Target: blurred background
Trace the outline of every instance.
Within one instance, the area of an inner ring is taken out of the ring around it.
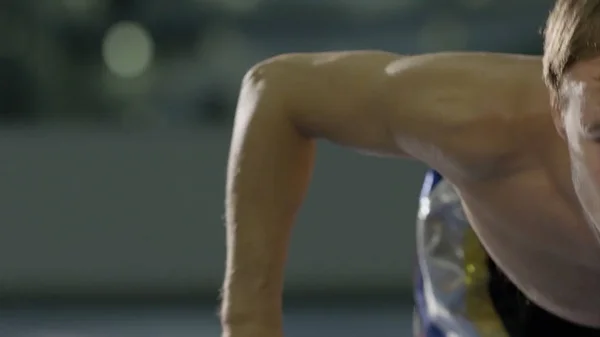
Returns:
[[[256,62],[279,53],[355,49],[381,49],[403,53],[413,53],[463,49],[537,54],[541,52],[541,30],[552,0],[42,0],[5,0],[0,3],[0,229],[0,337],[92,337],[219,336],[216,313],[225,255],[223,218],[224,175],[232,121],[241,77]],[[325,143],[319,149],[315,178],[294,234],[287,272],[286,327],[289,336],[409,336],[414,223],[418,192],[424,168],[416,163],[368,158]]]

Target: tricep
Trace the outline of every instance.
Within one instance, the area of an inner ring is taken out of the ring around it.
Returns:
[[[352,52],[297,54],[280,56],[266,62],[261,66],[269,68],[276,92],[284,98],[285,109],[300,131],[310,137],[321,138],[361,151],[376,154],[415,158],[435,167],[454,158],[457,162],[471,155],[470,159],[480,154],[491,153],[495,151],[486,147],[505,147],[502,130],[505,119],[497,112],[502,110],[502,101],[506,99],[503,87],[496,85],[504,74],[499,70],[493,71],[492,63],[511,63],[505,56],[489,54],[455,53],[406,56],[376,51],[357,51]],[[495,106],[488,102],[496,101]]]

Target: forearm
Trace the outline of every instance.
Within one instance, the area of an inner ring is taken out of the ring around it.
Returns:
[[[313,142],[300,134],[286,112],[285,97],[277,94],[278,88],[265,73],[255,72],[246,77],[238,104],[229,160],[226,196],[227,254],[225,281],[223,291],[222,321],[230,325],[242,325],[246,322],[279,328],[281,323],[281,299],[284,269],[289,237],[293,221],[306,189],[311,171],[314,149]]]

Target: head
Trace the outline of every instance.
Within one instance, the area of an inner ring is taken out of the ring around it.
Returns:
[[[567,143],[571,160],[572,179],[578,198],[591,223],[600,231],[600,0],[558,0],[548,19],[545,32],[544,55],[543,59],[544,77],[549,90],[553,108],[553,118],[558,132]]]
[[[600,0],[557,0],[546,25],[544,48],[544,78],[549,89],[553,107],[552,112],[557,131],[567,143],[571,160],[571,168],[573,184],[582,207],[592,225],[600,232]]]

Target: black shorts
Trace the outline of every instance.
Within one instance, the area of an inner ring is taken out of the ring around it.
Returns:
[[[600,336],[600,328],[591,328],[582,326],[568,321],[550,313],[531,302],[525,296],[504,274],[488,256],[489,278],[489,292],[493,305],[505,328],[508,334],[512,337],[585,337]]]

